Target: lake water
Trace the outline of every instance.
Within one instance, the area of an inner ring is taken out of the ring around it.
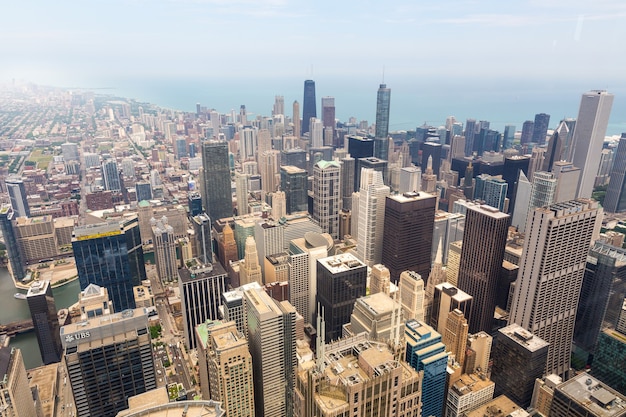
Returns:
[[[0,306],[0,323],[7,323],[30,318],[30,314],[26,300],[21,300],[14,298],[14,293],[19,292],[26,293],[22,290],[17,290],[14,286],[11,276],[6,268],[0,268]],[[27,370],[42,365],[41,357],[38,345],[34,331],[30,331],[19,335],[11,339],[10,346],[21,349],[25,364]],[[60,287],[53,289],[53,293],[57,309],[67,308],[78,301],[78,294],[80,290],[79,280],[75,280]]]

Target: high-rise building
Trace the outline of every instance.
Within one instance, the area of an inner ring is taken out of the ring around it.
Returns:
[[[349,322],[355,301],[366,294],[367,272],[367,266],[350,253],[318,259],[317,264],[317,305],[322,309],[324,318],[326,322],[326,340],[335,340],[340,338],[342,334],[342,326]],[[318,314],[323,314],[318,309]]]
[[[281,166],[294,166],[298,168],[307,170],[306,151],[300,148],[292,148],[290,149],[285,149],[281,151]]]
[[[290,303],[286,301],[278,302],[269,297],[267,293],[260,289],[252,289],[244,292],[244,302],[247,320],[248,348],[252,357],[254,384],[255,413],[257,417],[294,417],[294,397],[297,366],[296,347],[296,311]]]
[[[249,212],[248,199],[249,196],[248,183],[250,175],[243,173],[236,172],[235,175],[236,199],[237,201],[237,214],[240,216],[247,215]]]
[[[23,258],[17,242],[16,234],[14,229],[13,222],[16,213],[10,205],[3,205],[0,209],[0,227],[6,248],[9,267],[13,277],[16,281],[20,281],[24,279],[26,275],[25,261]]]
[[[189,215],[193,217],[203,212],[202,205],[202,199],[201,194],[195,191],[193,191],[188,193],[188,203]]]
[[[388,158],[388,144],[389,124],[390,100],[391,90],[384,84],[380,84],[377,94],[376,121],[375,142],[374,156],[380,159],[387,160]]]
[[[424,303],[425,293],[424,282],[420,275],[413,271],[405,271],[400,274],[399,282],[400,300],[403,312],[403,317],[405,321],[411,319],[419,321],[424,321]]]
[[[228,291],[230,281],[228,275],[219,263],[214,264],[203,265],[187,268],[181,268],[179,271],[180,278],[178,284],[180,292],[181,304],[181,309],[183,313],[183,323],[186,346],[190,349],[196,348],[195,327],[208,320],[219,320],[219,307],[222,302],[222,294]]]
[[[15,214],[15,217],[30,217],[30,210],[29,205],[27,200],[27,196],[25,188],[24,183],[21,178],[10,178],[5,180],[5,184],[9,195],[11,205]]]
[[[204,184],[204,197],[207,205],[206,212],[209,216],[212,222],[222,218],[231,217],[233,212],[230,170],[228,148],[228,143],[223,141],[206,141],[202,143],[202,153]]]
[[[572,159],[573,164],[581,169],[581,174],[578,187],[577,198],[590,198],[600,162],[601,152],[607,128],[614,97],[613,95],[604,90],[593,90],[583,94],[575,127],[573,133],[572,144],[573,148]]]
[[[432,156],[432,174],[438,177],[440,172],[442,152],[442,144],[435,142],[426,142],[421,146],[422,154],[421,168],[422,172],[426,171],[428,161]]]
[[[259,150],[258,135],[258,131],[256,127],[248,126],[244,125],[244,126],[239,132],[239,154],[241,162],[252,160],[256,159],[256,156]]]
[[[532,142],[537,144],[538,146],[542,146],[545,144],[550,118],[550,114],[540,113],[535,115],[532,136]]]
[[[407,193],[390,196],[386,198],[382,256],[382,262],[390,271],[392,282],[397,283],[401,273],[408,270],[414,271],[423,277],[428,277],[431,269],[431,253],[434,219],[435,215],[436,197],[430,194],[419,193]]]
[[[266,194],[275,192],[278,188],[278,180],[280,165],[280,151],[276,150],[262,151],[258,156],[259,169],[261,176],[262,191]]]
[[[557,184],[557,180],[552,173],[538,171],[540,172],[534,172],[529,205],[529,210],[533,210],[534,208],[547,206],[552,204],[554,201]]]
[[[361,174],[361,182],[359,194],[359,198],[358,219],[356,219],[358,229],[357,250],[357,256],[367,265],[371,266],[380,263],[382,258],[383,231],[385,215],[385,208],[386,198],[390,193],[390,188],[383,183],[383,177],[382,173],[368,168],[363,168]]]
[[[64,161],[66,162],[71,161],[77,161],[79,158],[78,144],[76,143],[67,142],[62,144],[61,145],[61,149]]]
[[[360,136],[350,135],[347,138],[347,142],[348,152],[355,161],[354,185],[352,191],[358,191],[360,184],[360,158],[374,157],[374,140],[370,138]]]
[[[614,162],[606,195],[603,204],[605,211],[612,213],[618,213],[626,211],[626,133],[622,133],[614,158]]]
[[[381,292],[390,295],[390,276],[389,271],[384,265],[380,264],[376,264],[371,267],[370,286],[370,294],[375,294]]]
[[[310,138],[310,147],[315,148],[320,148],[324,146],[324,127],[321,120],[317,118],[311,118],[310,123],[310,130],[309,134]]]
[[[580,169],[565,161],[557,161],[553,163],[552,172],[555,176],[557,180],[557,186],[555,192],[554,202],[557,203],[572,200],[576,198],[577,187],[580,175]]]
[[[408,192],[419,192],[421,189],[421,168],[413,166],[405,167],[400,169],[400,182],[398,192],[402,194]]]
[[[261,267],[259,261],[258,253],[255,240],[253,236],[246,237],[244,256],[243,262],[240,265],[240,284],[243,285],[253,282],[258,282],[259,284],[263,284],[263,279]]]
[[[450,386],[447,396],[445,414],[446,417],[458,417],[467,416],[466,412],[473,410],[487,403],[492,400],[495,386],[494,382],[478,374],[462,374],[459,379]],[[485,416],[490,417],[486,413]]]
[[[37,281],[31,285],[26,296],[36,335],[42,360],[45,365],[60,362],[62,352],[61,341],[59,337],[59,322],[51,286],[49,281]]]
[[[561,158],[563,147],[563,143],[568,134],[568,129],[567,125],[562,121],[554,131],[548,143],[544,163],[541,170],[547,172],[551,172],[553,166],[555,162],[562,160]]]
[[[482,331],[490,332],[492,327],[498,286],[498,280],[501,270],[510,219],[509,215],[505,214],[490,206],[479,206],[467,202],[467,208],[462,249],[459,267],[458,288],[474,297],[474,305],[481,308],[473,308],[467,317],[471,333]]]
[[[493,359],[492,378],[496,384],[495,396],[503,394],[510,398],[518,404],[525,408],[529,406],[532,398],[535,380],[543,375],[548,354],[549,343],[527,331],[517,324],[512,324],[498,330],[497,341],[493,350]]]
[[[29,379],[27,375],[21,351],[20,349],[5,347],[0,350],[0,415],[4,417],[28,417],[37,415],[33,398],[33,394],[29,386]]]
[[[520,142],[522,146],[526,146],[530,143],[532,142],[533,136],[534,126],[534,122],[530,120],[526,120],[523,124],[521,135]]]
[[[145,181],[141,182],[137,182],[135,185],[136,195],[137,202],[146,200],[147,201],[152,199],[153,198],[152,193],[152,187],[149,181]]]
[[[509,323],[514,323],[519,325],[550,344],[545,372],[565,376],[570,368],[571,349],[576,315],[586,262],[592,238],[598,219],[598,204],[591,200],[580,199],[535,209],[528,217],[522,259],[511,306]]]
[[[623,404],[626,402],[626,396],[618,392],[611,387],[601,382],[593,376],[583,372],[564,382],[556,386],[549,414],[552,417],[570,417],[575,416],[598,417],[621,417],[626,416],[626,409]]]
[[[201,213],[190,218],[190,221],[194,232],[193,239],[193,250],[194,256],[200,260],[203,264],[208,265],[213,262],[212,237],[211,219],[205,213]]]
[[[138,286],[146,277],[144,258],[138,220],[136,216],[131,216],[118,220],[111,220],[105,223],[101,223],[76,227],[73,233],[72,244],[81,289],[82,291],[91,283],[107,288],[116,312],[135,308],[135,302],[133,292],[133,286]]]
[[[340,180],[341,166],[339,162],[333,161],[320,161],[314,165],[313,188],[313,217],[321,227],[323,232],[328,233],[335,239],[339,238],[339,224],[340,198],[341,193]]]
[[[112,416],[129,407],[127,398],[156,388],[156,375],[146,309],[130,309],[118,313],[97,317],[63,326],[60,331],[64,352],[69,383],[73,392],[76,417],[99,416]]]
[[[301,123],[299,107],[299,103],[295,100],[292,107],[293,132],[292,130],[293,135],[298,138],[301,136]]]
[[[280,167],[281,183],[281,190],[285,192],[286,202],[286,208],[287,214],[298,212],[306,212],[308,209],[308,176],[306,170],[294,166],[288,165]]]
[[[341,189],[342,209],[347,210],[352,210],[352,195],[354,191],[355,166],[356,162],[354,158],[352,158],[349,154],[345,157],[340,160],[341,166],[341,176],[340,180],[341,184]]]
[[[200,383],[203,398],[220,402],[228,416],[254,417],[254,396],[252,366],[252,358],[248,350],[248,343],[244,336],[238,330],[234,321],[221,322],[221,321],[208,320],[195,328],[198,350],[198,362],[200,378]]]
[[[443,335],[442,340],[451,356],[462,367],[465,360],[467,342],[468,330],[468,323],[462,311],[458,309],[453,309],[448,315],[446,324]]]
[[[343,326],[343,337],[353,336],[365,332],[370,340],[383,341],[388,341],[393,339],[396,334],[400,334],[404,327],[404,321],[401,317],[401,307],[399,303],[384,293],[376,293],[357,298],[355,302],[353,311],[350,317],[350,321]]]
[[[449,315],[455,310],[459,310],[466,318],[472,316],[473,297],[447,282],[445,282],[435,286],[434,290],[432,307],[430,317],[430,325],[441,334],[445,335],[446,328]]]
[[[316,106],[315,81],[311,80],[305,80],[304,84],[303,107],[302,127],[301,131],[301,135],[310,132],[310,118],[317,118]]]
[[[515,135],[516,127],[515,125],[505,125],[503,136],[503,147],[504,149],[508,149],[512,147],[513,145]]]
[[[104,185],[106,190],[115,191],[120,191],[122,187],[120,180],[120,175],[116,161],[112,160],[108,160],[102,163],[102,176],[104,180]]]
[[[174,281],[178,279],[178,267],[176,255],[176,241],[173,229],[167,222],[167,216],[157,220],[153,218],[152,227],[152,231],[155,260],[158,275],[162,283],[166,283]]]
[[[428,416],[443,417],[444,400],[447,371],[448,355],[446,348],[442,341],[441,335],[425,323],[413,320],[407,320],[405,329],[406,349],[406,360],[416,371],[423,371],[422,394],[422,416]]]
[[[470,362],[470,355],[466,355],[466,360],[464,370],[465,373],[488,373],[489,369],[489,362],[491,354],[491,349],[493,342],[493,338],[485,332],[480,332],[478,333],[468,335],[467,344],[468,352],[472,353]]]
[[[335,120],[335,101],[334,97],[322,97],[321,101],[322,111],[322,121],[325,132],[330,130],[330,134],[334,139]],[[324,143],[324,145],[330,146],[334,146],[334,143]]]

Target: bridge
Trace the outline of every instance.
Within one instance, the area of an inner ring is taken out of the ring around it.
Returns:
[[[31,319],[17,321],[10,323],[4,324],[0,324],[0,334],[5,334],[9,336],[14,336],[18,334],[30,331],[34,329],[33,323]]]

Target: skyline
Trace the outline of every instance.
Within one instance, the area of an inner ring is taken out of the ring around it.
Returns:
[[[7,20],[0,29],[0,53],[6,60],[0,71],[0,83],[21,80],[68,88],[114,88],[97,92],[110,93],[181,110],[192,111],[196,102],[224,113],[245,103],[251,114],[270,114],[274,95],[283,95],[288,106],[296,99],[302,104],[302,84],[305,79],[316,80],[317,97],[336,96],[337,117],[342,121],[351,116],[374,122],[377,86],[384,81],[391,90],[390,130],[413,129],[424,122],[440,124],[451,114],[463,122],[466,118],[487,119],[497,124],[514,123],[517,127],[540,111],[550,114],[554,124],[563,117],[575,117],[581,92],[604,88],[617,96],[608,133],[617,134],[626,131],[625,103],[626,89],[620,81],[626,58],[616,53],[626,37],[626,4],[613,0],[599,2],[529,1],[517,5],[498,2],[449,1],[426,5],[397,0],[389,4],[345,2],[338,3],[283,0],[163,0],[148,2],[141,0],[114,0],[101,7],[75,2],[56,4],[36,0],[27,7],[20,3],[5,4]]]

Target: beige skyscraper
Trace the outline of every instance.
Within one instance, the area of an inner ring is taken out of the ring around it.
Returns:
[[[198,352],[198,362],[203,400],[209,399],[221,402],[223,408],[228,416],[247,417],[254,417],[254,395],[252,365],[252,358],[248,350],[247,339],[237,330],[235,321],[224,322],[207,320],[208,321],[196,327],[196,333]]]
[[[384,293],[377,293],[358,298],[355,303],[350,322],[344,325],[343,336],[352,336],[364,332],[368,334],[369,339],[384,342],[391,340],[394,334],[401,334],[404,330],[404,322],[401,311],[400,304]]]
[[[244,285],[253,282],[257,282],[262,285],[263,281],[262,273],[258,257],[255,239],[251,236],[247,236],[245,244],[245,253],[243,263],[240,268],[240,285]]]
[[[509,323],[515,323],[519,325],[550,344],[545,374],[553,373],[563,377],[569,370],[573,334],[579,297],[589,249],[598,217],[598,203],[592,200],[580,199],[535,209],[527,218],[524,249],[511,307]]]
[[[339,216],[341,196],[340,180],[341,166],[339,162],[322,160],[315,164],[314,168],[313,183],[313,217],[319,224],[323,232],[328,233],[335,239],[339,238]]]
[[[2,348],[0,351],[0,416],[5,417],[33,417],[37,415],[25,367],[20,349],[12,348]]]
[[[442,336],[442,340],[449,352],[454,355],[455,359],[461,366],[464,364],[466,351],[468,331],[468,323],[461,310],[455,309],[448,316],[445,330]]]
[[[370,294],[375,294],[381,292],[390,295],[390,274],[388,268],[381,264],[377,264],[372,266],[371,270],[370,285]]]
[[[236,172],[235,175],[236,197],[237,201],[237,214],[240,216],[245,215],[249,213],[248,200],[249,191],[248,186],[248,181],[250,176],[248,174]]]
[[[420,275],[413,271],[405,271],[400,274],[399,287],[400,299],[402,307],[404,320],[408,320],[412,319],[420,321],[424,321],[424,311],[425,293],[424,282]]]
[[[382,258],[382,247],[386,196],[390,195],[390,187],[384,184],[382,172],[376,171],[371,168],[363,168],[361,171],[360,181],[358,218],[356,220],[358,229],[357,240],[357,255],[363,262],[369,266],[380,263]]]
[[[168,223],[167,217],[163,216],[160,220],[151,219],[154,251],[157,272],[161,282],[166,283],[178,280],[178,265],[176,255],[176,241],[173,228]]]
[[[430,322],[432,313],[435,291],[435,287],[440,284],[446,282],[446,273],[441,263],[441,252],[439,250],[434,263],[432,266],[425,289],[424,304],[424,318],[425,322]]]
[[[298,101],[294,101],[292,113],[293,113],[292,117],[293,121],[293,128],[292,135],[296,137],[297,138],[299,138],[301,133],[301,125],[300,114],[299,105]]]
[[[272,218],[277,221],[286,216],[286,196],[284,191],[277,191],[272,194],[271,198],[272,202]]]
[[[455,242],[451,242],[449,246],[448,258],[448,262],[446,268],[446,280],[453,285],[458,286],[458,280],[459,268],[462,246],[462,241],[457,241]]]
[[[470,348],[473,353],[473,359],[470,363],[466,355],[465,373],[469,373],[482,372],[487,373],[489,366],[489,362],[491,353],[491,349],[493,342],[493,338],[485,332],[480,332],[472,335],[468,335],[467,342],[467,347]]]
[[[266,194],[272,193],[276,191],[280,183],[280,178],[279,174],[280,170],[280,151],[276,150],[267,150],[263,152],[260,152],[258,156],[259,160],[259,169],[261,177],[261,181],[262,191]]]

